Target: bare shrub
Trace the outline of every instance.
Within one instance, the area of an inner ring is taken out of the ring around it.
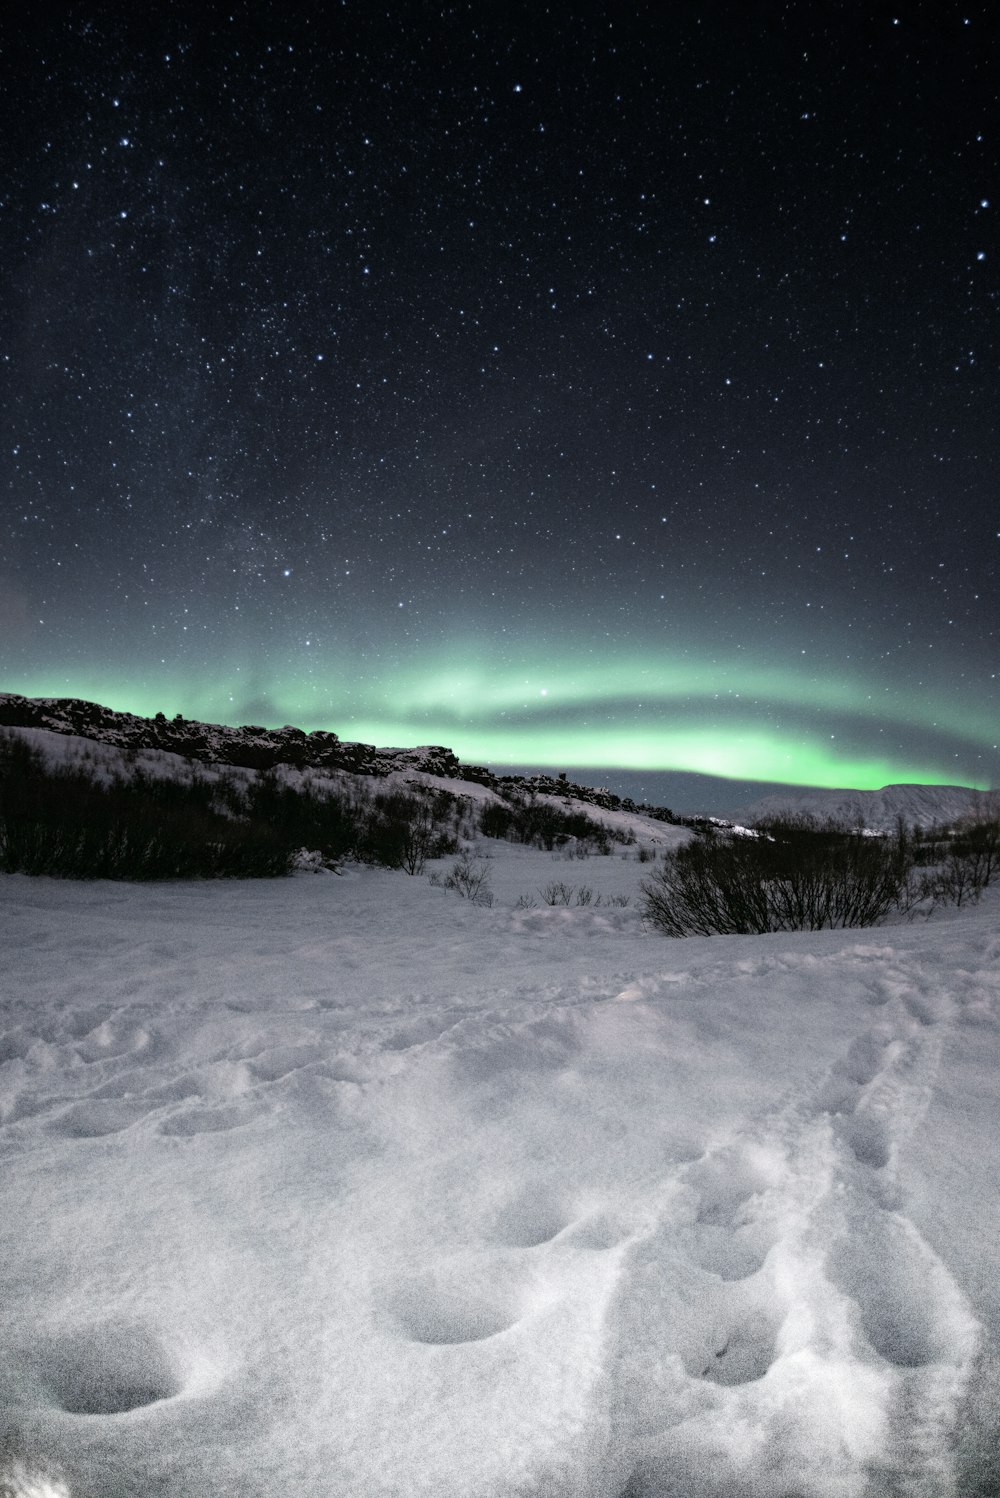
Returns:
[[[978,893],[988,886],[1000,873],[1000,815],[975,815],[957,828],[951,852],[957,858],[962,858],[967,865],[969,881]]]
[[[539,891],[545,904],[551,906],[569,906],[573,896],[573,887],[562,881],[552,881]]]
[[[479,857],[473,858],[466,852],[453,866],[451,871],[444,881],[445,887],[453,890],[462,897],[477,905],[488,907],[493,905],[493,895],[490,885],[490,871],[486,863]]]
[[[562,850],[573,856],[582,856],[579,849],[584,846],[588,852],[609,853],[612,840],[624,842],[634,841],[634,832],[623,833],[589,817],[584,812],[563,810],[535,797],[512,794],[502,803],[496,802],[485,805],[479,813],[479,829],[485,836],[502,837],[513,842],[528,844],[547,851]]]
[[[656,929],[670,936],[761,933],[771,931],[832,929],[876,925],[898,903],[910,869],[906,848],[897,837],[867,837],[857,830],[800,818],[762,823],[757,838],[703,836],[670,853],[642,886],[643,914]]]
[[[918,838],[915,844],[915,859],[927,869],[917,884],[910,906],[918,900],[931,900],[931,911],[938,905],[952,904],[957,907],[978,901],[983,891],[1000,873],[1000,817],[996,816],[992,792],[978,810],[964,820],[951,832],[936,828]]]
[[[975,858],[957,851],[953,848],[934,872],[923,876],[923,894],[931,896],[936,903],[954,905],[960,908],[963,904],[978,902],[984,887],[983,873]]]

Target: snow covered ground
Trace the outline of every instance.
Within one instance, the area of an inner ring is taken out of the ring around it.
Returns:
[[[1000,1493],[998,1086],[1000,1071],[1000,903],[868,931],[670,941],[643,930],[635,899],[645,867],[631,855],[572,861],[489,842],[494,906],[481,909],[422,879],[370,868],[282,881],[131,886],[0,877],[0,1454],[0,1492],[86,1498],[193,1498],[284,1493],[313,1498],[942,1498]],[[538,891],[554,880],[591,889],[591,904],[547,907]]]

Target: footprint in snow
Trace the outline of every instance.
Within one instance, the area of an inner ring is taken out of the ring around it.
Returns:
[[[94,1063],[124,1055],[141,1053],[145,1059],[155,1055],[157,1048],[152,1035],[143,1027],[126,1022],[122,1023],[108,1019],[87,1033],[76,1045],[76,1053],[85,1063]]]
[[[885,1168],[890,1164],[892,1137],[888,1118],[884,1113],[871,1110],[863,1112],[855,1112],[836,1121],[836,1131],[847,1145],[858,1163],[877,1171]]]
[[[35,1041],[35,1037],[25,1033],[21,1029],[0,1034],[0,1066],[15,1060],[24,1060]]]
[[[104,1137],[124,1131],[147,1115],[150,1106],[140,1101],[129,1101],[105,1099],[88,1099],[75,1104],[56,1117],[48,1126],[48,1132],[79,1140]]]
[[[869,1003],[875,1006],[884,1006],[894,1001],[901,1005],[908,1015],[926,1028],[937,1023],[946,1015],[945,1001],[934,997],[912,972],[897,970],[882,974],[875,982],[869,996]]]
[[[937,1023],[940,1017],[937,1008],[929,996],[911,988],[903,991],[900,996],[904,1006],[909,1014],[922,1026],[929,1027]]]
[[[751,1277],[761,1268],[778,1233],[769,1219],[769,1208],[783,1175],[782,1157],[761,1147],[743,1145],[724,1149],[701,1159],[682,1173],[682,1181],[695,1192],[692,1221],[676,1225],[676,1242],[692,1262],[722,1280],[733,1282]]]
[[[275,1082],[292,1073],[323,1059],[325,1052],[321,1045],[304,1045],[280,1047],[263,1051],[256,1055],[245,1057],[248,1071],[257,1079],[266,1082]]]
[[[852,1043],[844,1057],[833,1065],[816,1098],[816,1112],[834,1115],[849,1115],[854,1111],[864,1091],[891,1063],[898,1051],[898,1044],[894,1045],[891,1030],[887,1027],[878,1027],[859,1036]]]
[[[500,1246],[529,1249],[540,1247],[558,1238],[572,1248],[605,1253],[616,1247],[632,1235],[632,1228],[613,1211],[588,1211],[575,1218],[572,1208],[560,1197],[542,1185],[525,1189],[510,1200],[496,1215],[489,1229],[489,1237]]]
[[[215,1108],[193,1108],[171,1115],[158,1126],[160,1134],[168,1137],[193,1138],[203,1134],[227,1132],[252,1122],[256,1112],[235,1106],[224,1106]]]
[[[895,1212],[878,1212],[861,1221],[848,1223],[848,1230],[830,1251],[826,1268],[830,1279],[854,1305],[857,1329],[878,1356],[899,1369],[917,1369],[937,1364],[960,1366],[974,1353],[977,1328],[951,1276],[908,1219]]]
[[[424,1272],[402,1278],[383,1293],[381,1299],[384,1324],[391,1334],[408,1341],[429,1346],[451,1346],[488,1340],[507,1330],[520,1319],[521,1311],[515,1285],[496,1276],[479,1284],[471,1282],[464,1271],[449,1270],[448,1266],[437,1266]]]
[[[775,1360],[777,1325],[763,1310],[751,1310],[737,1317],[725,1339],[698,1370],[699,1357],[693,1366],[689,1354],[687,1372],[721,1385],[732,1386],[753,1382],[763,1377]]]
[[[183,1388],[183,1376],[155,1333],[147,1326],[123,1322],[89,1326],[76,1332],[42,1337],[39,1344],[14,1359],[25,1366],[24,1388],[33,1389],[38,1400],[70,1415],[92,1417],[124,1416],[176,1396]]]
[[[528,1186],[509,1200],[495,1216],[488,1235],[498,1244],[518,1248],[534,1248],[551,1241],[567,1227],[570,1217],[565,1205],[558,1196],[543,1185]]]
[[[884,1069],[891,1056],[892,1033],[886,1028],[880,1027],[868,1031],[856,1038],[851,1044],[843,1060],[834,1066],[834,1072],[839,1073],[860,1086],[866,1086]]]
[[[901,1029],[895,1033],[890,1025],[877,1026],[854,1039],[844,1057],[835,1063],[812,1101],[814,1116],[828,1115],[839,1138],[860,1165],[881,1172],[891,1165],[895,1141],[911,1129],[922,1111],[936,1069],[938,1041],[913,1028],[907,1019],[901,1019]],[[901,986],[895,993],[910,1016],[919,996]],[[919,1021],[923,1029],[937,1020],[923,1019]]]

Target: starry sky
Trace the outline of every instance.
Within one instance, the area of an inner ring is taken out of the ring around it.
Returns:
[[[0,689],[233,723],[295,724],[381,744],[443,743],[476,762],[858,787],[901,781],[1000,784],[998,376],[1000,45],[991,6],[822,4],[261,3],[168,4],[62,4],[0,21],[0,259],[5,271],[0,306]]]

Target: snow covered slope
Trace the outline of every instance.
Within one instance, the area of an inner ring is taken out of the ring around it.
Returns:
[[[991,793],[982,793],[963,786],[937,786],[900,784],[869,791],[824,789],[791,789],[786,793],[770,795],[755,801],[741,813],[741,819],[756,821],[769,816],[806,813],[876,830],[891,830],[901,815],[908,826],[928,827],[934,824],[950,824],[974,812]]]
[[[274,881],[128,885],[0,877],[4,962],[0,984],[0,1486],[49,1498],[271,1498],[826,1498],[983,1498],[998,1491],[1000,1287],[996,1080],[1000,1067],[1000,939],[997,903],[880,930],[671,942],[644,932],[634,901],[645,867],[632,855],[574,861],[492,843],[495,906],[479,909],[422,879],[375,869]],[[593,889],[589,906],[515,908],[555,877]]]
[[[34,699],[0,692],[0,729],[25,731],[55,759],[72,752],[52,739],[67,738],[119,751],[153,773],[167,773],[165,755],[196,763],[258,770],[280,765],[294,770],[334,771],[378,778],[426,779],[473,796],[478,785],[496,794],[515,792],[575,801],[612,811],[636,812],[667,821],[698,821],[702,818],[674,818],[671,813],[595,787],[548,775],[495,774],[488,767],[463,764],[448,747],[378,748],[368,744],[342,742],[335,733],[319,731],[308,733],[289,725],[275,731],[252,725],[232,727],[158,715],[150,720],[77,699]],[[795,788],[761,798],[732,815],[734,820],[746,823],[774,814],[807,812],[880,830],[892,828],[901,814],[910,826],[954,822],[982,804],[984,794],[962,786],[891,785],[876,791]]]
[[[253,725],[233,727],[159,715],[144,718],[78,699],[36,699],[0,692],[0,731],[24,733],[53,758],[79,757],[80,750],[70,751],[56,741],[66,738],[117,752],[117,763],[123,764],[126,754],[153,773],[170,774],[163,756],[195,764],[235,767],[257,771],[274,767],[353,774],[369,777],[431,777],[466,795],[471,787],[482,786],[498,794],[516,793],[557,797],[612,811],[640,811],[655,819],[672,822],[672,814],[664,808],[641,806],[604,788],[576,784],[563,776],[495,774],[485,767],[463,764],[448,747],[377,748],[365,743],[343,743],[334,732],[316,731],[308,734],[290,724],[276,731]]]

